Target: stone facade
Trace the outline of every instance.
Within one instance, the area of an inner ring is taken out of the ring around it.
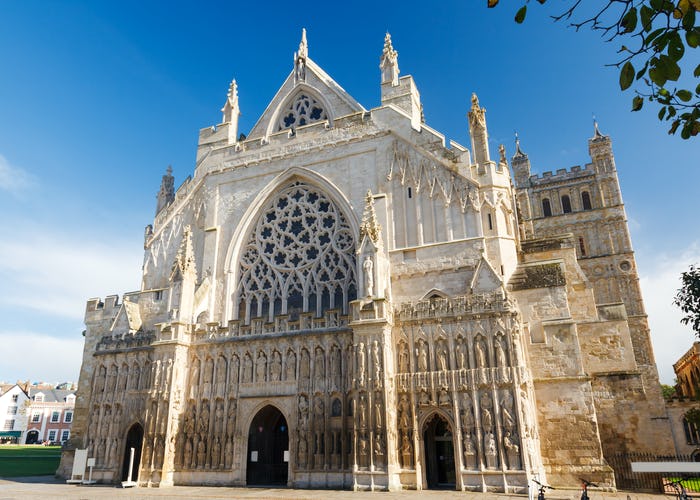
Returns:
[[[530,176],[528,158],[518,148],[512,160],[513,179],[502,147],[498,161],[490,160],[485,112],[474,94],[468,115],[471,149],[450,141],[424,123],[419,93],[411,76],[399,77],[398,56],[387,34],[381,58],[381,105],[367,111],[309,58],[305,32],[291,72],[246,139],[238,134],[239,105],[235,80],[229,87],[221,124],[201,130],[194,173],[176,191],[170,169],[163,178],[154,223],[146,228],[143,278],[139,292],[87,301],[85,346],[71,447],[88,447],[98,464],[92,476],[109,483],[127,477],[129,448],[137,450],[133,471],[141,485],[204,484],[283,484],[291,486],[391,490],[448,487],[465,490],[522,492],[533,475],[555,486],[574,485],[580,476],[612,488],[616,480],[604,456],[621,451],[666,451],[673,446],[661,396],[609,139],[598,132],[590,142],[593,165],[539,178]],[[539,212],[544,194],[550,198],[550,217]],[[571,206],[557,213],[565,189]],[[67,471],[73,456],[68,448],[61,464]],[[577,201],[584,188],[589,200]]]

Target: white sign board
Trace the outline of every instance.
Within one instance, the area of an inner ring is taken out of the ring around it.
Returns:
[[[289,450],[285,450],[283,456],[283,461],[285,462],[289,462]]]
[[[258,462],[258,451],[251,451],[251,462],[255,462],[254,463]]]

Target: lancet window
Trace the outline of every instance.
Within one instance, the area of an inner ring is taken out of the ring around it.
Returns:
[[[298,127],[319,121],[323,121],[328,119],[327,113],[322,104],[308,93],[302,92],[292,99],[287,107],[281,111],[278,121],[278,131],[285,129]]]
[[[318,317],[327,309],[341,309],[346,315],[348,301],[356,299],[355,242],[351,227],[339,208],[329,198],[312,186],[300,182],[296,182],[281,191],[264,206],[241,253],[234,317],[248,322],[255,317],[268,317],[270,322],[276,314],[289,315],[291,320],[297,320],[299,313],[312,312]]]

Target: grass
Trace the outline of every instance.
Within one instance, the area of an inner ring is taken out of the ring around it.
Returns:
[[[0,447],[0,477],[40,476],[41,475],[53,475],[57,469],[59,464],[61,453],[61,446],[30,446],[4,445]]]

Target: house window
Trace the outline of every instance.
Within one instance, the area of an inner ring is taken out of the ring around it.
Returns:
[[[68,430],[63,430],[61,433],[61,441],[62,443],[68,440],[69,439],[70,431]]]
[[[571,213],[572,210],[571,205],[570,199],[568,195],[563,195],[561,198],[562,207],[563,213]]]
[[[159,290],[154,292],[154,299],[155,301],[159,301],[162,300],[163,292],[162,290]]]
[[[58,411],[54,411],[53,413],[52,411],[51,420],[49,420],[53,423],[59,422],[60,416],[60,412]]]
[[[550,200],[547,198],[543,198],[542,201],[542,205],[543,215],[544,217],[548,217],[552,215],[551,206]]]
[[[7,414],[10,415],[16,415],[18,407],[16,406],[8,406],[7,410]]]
[[[65,423],[69,423],[72,422],[73,411],[67,411],[64,416],[64,421]]]
[[[18,394],[14,394],[13,396],[12,394],[12,401],[13,403],[17,403],[18,401]]]
[[[56,441],[56,437],[57,431],[55,430],[50,430],[48,434],[48,441],[52,442],[55,441]]]
[[[584,210],[591,210],[592,208],[591,202],[590,195],[587,191],[583,191],[581,196],[582,198],[582,205]]]
[[[586,252],[584,239],[581,236],[579,239],[579,244],[580,254],[582,257],[586,256]]]
[[[42,402],[44,401],[44,397],[43,394],[37,394],[34,398],[35,402]]]
[[[13,419],[6,419],[4,423],[3,430],[8,431],[13,430],[15,422],[15,420]]]
[[[32,414],[31,421],[32,423],[36,423],[40,422],[41,418],[41,413],[37,412],[35,412]]]

